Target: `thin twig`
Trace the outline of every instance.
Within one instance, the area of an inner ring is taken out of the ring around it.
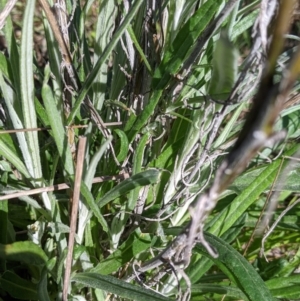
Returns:
[[[275,192],[273,193],[269,202],[268,203],[268,207],[264,215],[262,220],[256,230],[255,233],[256,236],[260,236],[263,234],[271,219],[271,217],[278,203],[278,199],[280,194],[283,189],[282,184],[288,176],[289,172],[294,169],[294,165],[292,162],[288,162],[280,176],[279,180],[277,182],[277,177],[275,180],[277,183],[274,189]],[[297,157],[298,155],[298,158],[300,154],[299,150],[295,155]],[[288,159],[284,155],[281,163],[282,163],[283,163],[284,159]],[[280,165],[279,169],[281,169],[282,164]]]
[[[16,192],[2,196],[0,196],[0,201],[26,196],[38,194],[45,192],[50,192],[54,191],[65,190],[70,188],[69,184],[65,183],[60,183],[62,184],[57,184],[45,187],[28,190]],[[92,182],[93,184],[98,183],[100,183],[106,181],[121,180],[126,178],[130,175],[128,173],[124,173],[122,174],[113,176],[109,176],[95,177]]]
[[[22,132],[40,131],[44,131],[51,130],[51,127],[42,127],[40,128],[34,128],[18,129],[4,130],[0,130],[0,135],[3,134],[10,134]],[[74,129],[77,128],[86,128],[89,126],[87,125],[74,125],[70,126],[66,126],[66,128]],[[104,123],[105,126],[115,126],[122,125],[122,122],[107,122],[109,123]]]
[[[266,209],[272,194],[274,190],[274,187],[277,182],[279,174],[280,174],[281,170],[284,160],[284,158],[282,158],[282,160],[276,174],[275,178],[273,182],[270,190],[267,196],[266,200],[262,209],[260,213],[260,215],[255,225],[254,229],[248,242],[243,253],[243,256],[246,256],[247,251],[254,239],[255,233],[256,235],[256,230],[262,219],[263,214],[265,210]]]
[[[264,254],[264,245],[266,240],[273,231],[278,224],[286,213],[290,210],[295,206],[300,203],[300,199],[299,199],[293,203],[293,204],[289,206],[283,211],[281,213],[277,219],[270,228],[264,236],[262,240],[260,254],[261,258]],[[266,260],[268,261],[267,258]]]
[[[66,261],[66,265],[64,277],[63,294],[63,301],[67,301],[71,271],[73,255],[74,243],[75,236],[77,224],[77,218],[79,203],[80,193],[80,189],[85,155],[86,139],[87,138],[83,136],[79,138],[78,147],[77,160],[75,178],[74,183],[74,187],[72,199],[72,204],[70,224],[70,228],[68,246],[68,251]]]

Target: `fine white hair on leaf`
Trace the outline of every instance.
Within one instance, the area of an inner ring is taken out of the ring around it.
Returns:
[[[266,52],[268,40],[268,26],[274,14],[277,3],[277,0],[262,0],[261,5],[260,13],[256,23],[254,27],[255,28],[254,33],[258,30],[261,38],[261,42],[264,52]]]

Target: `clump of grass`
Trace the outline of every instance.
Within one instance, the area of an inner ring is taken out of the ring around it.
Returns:
[[[23,2],[25,10],[21,20],[13,23],[9,16],[2,30],[7,47],[0,55],[0,88],[1,92],[0,121],[0,191],[0,298],[19,300],[104,300],[108,299],[157,300],[204,300],[208,299],[247,300],[297,299],[299,294],[297,270],[299,263],[297,209],[298,175],[298,161],[288,162],[298,151],[299,122],[298,85],[296,80],[299,73],[298,52],[293,56],[294,45],[283,48],[293,10],[285,2],[269,1],[266,9],[260,1],[147,1],[137,0],[133,3],[105,1],[56,1],[56,6],[47,12],[47,0]],[[267,260],[260,254],[262,237],[255,236],[265,222],[262,216],[270,198],[277,227],[263,245]],[[33,26],[43,27],[38,40]],[[284,144],[281,137],[272,135],[285,130]],[[273,252],[279,248],[282,252],[277,259]],[[21,29],[21,38],[16,37],[16,27]],[[86,146],[79,146],[78,141],[86,140]],[[2,9],[7,1],[0,1]]]

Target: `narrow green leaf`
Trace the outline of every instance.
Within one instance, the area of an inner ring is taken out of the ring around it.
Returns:
[[[1,51],[0,54],[0,71],[6,79],[6,80],[10,81],[10,85],[11,83],[10,66],[9,62],[6,57]]]
[[[169,146],[167,146],[159,156],[149,164],[150,167],[163,168],[167,168],[172,165],[175,161],[176,156],[183,143],[184,137],[180,137],[179,139]]]
[[[241,34],[251,27],[252,27],[256,19],[259,12],[259,10],[258,9],[253,11],[249,14],[245,15],[245,17],[241,20],[238,23],[237,21],[233,29],[231,36],[232,41],[233,40],[235,39]]]
[[[128,34],[129,32],[130,37],[136,48],[141,57],[141,58],[144,62],[147,69],[150,74],[153,72],[145,54],[144,54],[143,50],[139,44],[139,43],[131,26],[128,26],[127,28]]]
[[[86,1],[86,2],[83,9],[84,10],[84,14],[87,15],[91,6],[92,5],[94,0],[90,0]],[[104,24],[106,24],[105,22]]]
[[[47,274],[48,272],[46,267],[45,267],[42,272],[42,274],[40,282],[39,281],[37,289],[38,295],[38,299],[41,300],[46,301],[50,301],[50,298],[48,293],[47,280]]]
[[[132,127],[128,135],[128,139],[130,143],[133,141],[136,135],[145,124],[150,117],[154,112],[155,108],[158,103],[163,92],[163,90],[156,90],[152,95],[150,100],[148,104],[145,107],[143,111],[140,116],[137,117],[135,122]]]
[[[143,172],[141,172],[127,179],[126,179],[112,189],[102,197],[97,197],[96,202],[100,208],[106,205],[106,204],[122,195],[127,193],[131,190],[136,188],[142,186],[150,185],[155,183],[158,181],[159,171],[155,169],[150,169]]]
[[[230,189],[235,191],[236,192],[240,193],[244,190],[249,186],[249,183],[253,182],[262,172],[262,171],[266,169],[266,165],[262,165],[252,169],[245,173],[241,176],[236,179],[230,187]],[[294,163],[293,161],[293,168],[286,175],[284,180],[280,184],[280,189],[282,190],[294,192],[300,192],[300,184],[299,180],[300,176],[300,163],[295,161]],[[284,159],[288,161],[290,160],[286,159]]]
[[[128,26],[129,26],[131,21],[135,17],[136,13],[143,2],[143,0],[136,0],[133,4],[129,12],[121,24],[116,31],[110,42],[104,50],[101,56],[98,60],[91,72],[84,83],[82,88],[74,105],[72,111],[69,116],[68,121],[68,125],[73,120],[81,104],[86,96],[88,91],[92,85],[102,65],[108,58],[110,54],[115,47]]]
[[[186,121],[191,124],[193,123],[193,121],[183,115],[180,114],[175,112],[170,112],[170,115],[175,117],[180,118]]]
[[[61,54],[58,45],[57,41],[56,41],[46,16],[44,14],[43,16],[43,20],[45,31],[45,36],[47,44],[47,54],[49,58],[49,63],[51,71],[51,72],[54,76],[55,80],[54,78],[52,82],[53,84],[53,88],[57,97],[60,97],[63,89],[62,85],[61,58]]]
[[[218,258],[213,258],[208,254],[206,249],[202,245],[198,244],[196,245],[195,250],[208,257],[230,278],[234,280],[237,286],[243,291],[250,301],[264,300],[265,301],[274,301],[273,297],[263,281],[259,275],[249,262],[238,252],[231,246],[221,239],[211,234],[205,234],[205,238],[210,245],[217,251],[219,255]]]
[[[93,60],[95,65],[99,59],[102,55],[104,50],[109,44],[114,31],[118,10],[114,2],[108,1],[102,1],[99,3],[99,7],[97,19],[97,23],[95,33],[94,55]],[[109,70],[109,60],[106,60],[101,66],[92,86],[93,90],[93,102],[97,110],[101,110],[107,94],[107,84],[109,80]],[[118,90],[115,85],[112,84],[113,88],[112,90]],[[117,95],[120,92],[116,92]],[[105,24],[105,26],[102,25]]]
[[[89,165],[87,165],[87,169],[84,178],[84,182],[81,183],[81,193],[85,200],[85,204],[83,204],[79,213],[78,222],[78,232],[79,242],[83,241],[83,237],[89,219],[88,217],[91,212],[96,216],[104,231],[107,232],[108,230],[108,226],[106,221],[102,215],[99,208],[95,202],[94,197],[91,192],[92,183],[99,161],[102,157],[105,151],[109,147],[109,143],[113,140],[111,135],[101,146],[96,152],[93,156],[91,160]]]
[[[7,292],[13,297],[18,299],[19,300],[38,300],[37,293],[37,285],[29,281],[25,280],[14,273],[10,271],[6,271],[1,277],[0,280],[0,284],[3,290]]]
[[[127,136],[122,130],[117,129],[113,132],[116,132],[120,139],[120,150],[118,155],[117,156],[118,161],[120,162],[124,161],[128,153],[129,146],[129,142]]]
[[[155,70],[152,85],[154,91],[149,102],[146,106],[141,114],[136,121],[129,133],[129,141],[132,142],[135,136],[144,125],[153,113],[161,97],[163,92],[171,78],[174,78],[184,61],[187,57],[194,44],[217,11],[221,1],[210,0],[201,5],[200,7],[192,17],[188,19],[186,23],[178,33],[172,45],[164,56],[163,60],[157,69]]]
[[[211,20],[216,13],[220,4],[223,1],[209,0],[202,4],[192,17],[188,19],[184,25],[178,33],[173,43],[169,49],[164,56],[163,60],[158,69],[155,70],[152,86],[155,89],[164,89],[171,77],[175,75],[178,71],[181,65],[188,56],[189,52],[207,25]]]
[[[285,298],[291,300],[297,300],[300,294],[300,274],[296,274],[288,277],[281,277],[273,279],[266,281],[266,285],[270,290],[274,297],[281,298]]]
[[[24,14],[23,23],[21,42],[20,68],[21,92],[21,97],[24,125],[25,128],[36,128],[37,124],[36,113],[34,104],[34,100],[33,57],[33,22],[35,7],[35,0],[27,2]],[[28,146],[32,159],[32,166],[27,166],[32,177],[39,179],[42,179],[42,174],[39,149],[38,136],[37,131],[31,131],[25,133],[27,140]]]
[[[84,182],[88,188],[89,189],[91,189],[92,183],[92,181],[95,175],[97,166],[98,166],[99,162],[107,148],[108,148],[111,141],[112,141],[112,137],[110,136],[99,148],[95,153],[92,158],[88,167],[88,169],[85,176],[84,177]]]
[[[37,98],[35,98],[35,105],[37,113],[37,115],[39,119],[45,127],[48,127],[49,125],[49,120],[48,115],[45,109]]]
[[[86,183],[81,183],[81,193],[84,198],[86,203],[88,207],[97,218],[99,223],[100,223],[103,228],[103,229],[106,233],[108,230],[108,226],[106,221],[100,211],[99,207],[95,201],[93,195],[85,184]],[[78,230],[82,233],[83,233],[83,229]],[[86,217],[83,222],[87,222]],[[82,223],[81,225],[80,223],[81,227],[83,227]]]
[[[14,29],[12,21],[10,16],[8,16],[5,21],[5,25],[3,29],[5,35],[5,39],[7,44],[7,50],[9,55],[10,65],[11,65],[12,77],[9,79],[13,82],[13,86],[17,95],[17,96],[19,100],[21,95],[20,88],[21,90],[20,83],[20,66],[19,61],[20,63],[19,51],[16,39],[14,32]]]
[[[238,55],[237,51],[231,41],[230,41],[226,32],[221,32],[220,36],[215,45],[213,57],[213,68],[210,83],[208,89],[208,93],[211,98],[218,100],[226,100],[229,96],[237,77]]]
[[[275,161],[268,166],[245,190],[227,207],[211,221],[209,223],[207,226],[208,231],[216,235],[220,235],[230,228],[235,222],[247,209],[247,208],[257,200],[258,196],[268,188],[274,180],[279,167],[281,163],[281,158]],[[284,154],[286,156],[292,156],[297,150],[299,146],[295,146]]]
[[[220,134],[213,145],[214,150],[224,143],[229,136],[233,128],[236,124],[236,122],[242,111],[245,108],[246,104],[245,102],[244,102],[240,104],[237,109],[235,109],[233,114],[230,118],[225,127]]]
[[[266,282],[267,287],[271,290],[278,288],[283,288],[294,284],[298,284],[300,288],[300,274],[294,274],[294,275],[287,277],[283,277],[279,278],[271,279],[267,281]]]
[[[299,300],[300,293],[299,284],[294,284],[296,285],[292,285],[282,288],[275,289],[271,290],[271,291],[274,296],[275,297],[286,300]],[[280,279],[282,279],[281,277]]]
[[[190,264],[186,271],[188,276],[189,276],[191,283],[197,283],[202,277],[211,267],[213,265],[212,261],[208,258],[203,256],[199,259],[197,259],[195,263]],[[229,244],[233,241],[234,241],[241,231],[245,226],[245,222],[247,217],[247,214],[243,214],[230,229],[225,232],[220,238]]]
[[[133,174],[137,174],[137,173],[141,172],[143,164],[145,148],[148,141],[151,135],[149,134],[151,133],[146,133],[141,139],[138,145],[134,154],[133,161],[133,171],[132,169]]]
[[[152,290],[148,290],[140,286],[136,286],[111,276],[106,276],[95,273],[81,273],[74,276],[71,280],[77,282],[84,284],[86,286],[91,287],[97,289],[101,289],[117,295],[121,297],[130,299],[131,300],[136,300],[159,301],[168,301],[171,300],[157,293]]]
[[[0,204],[0,243],[2,244],[6,244],[8,239],[9,234],[8,225],[9,221],[8,216],[8,201],[1,201]],[[2,259],[0,259],[0,272],[2,272],[6,270],[6,261]]]
[[[74,175],[74,169],[71,151],[68,145],[67,136],[63,123],[61,115],[56,106],[56,102],[53,96],[51,88],[48,86],[47,82],[49,75],[49,70],[47,67],[45,70],[45,80],[43,84],[42,91],[42,96],[49,121],[59,154],[66,171],[70,175]]]
[[[20,160],[18,155],[13,152],[12,149],[3,142],[1,138],[0,140],[0,155],[4,157],[5,158],[16,167],[19,172],[23,174],[26,178],[30,178],[30,176],[25,166],[21,160]]]
[[[129,238],[113,253],[91,270],[91,272],[95,273],[99,273],[103,275],[107,275],[116,272],[119,268],[125,264],[130,261],[139,254],[147,249],[151,246],[151,238],[149,234],[135,231],[135,232],[131,234]]]
[[[24,128],[24,127],[20,118],[17,111],[17,106],[12,104],[16,103],[17,98],[11,86],[7,84],[1,73],[0,76],[0,86],[4,99],[7,110],[14,129],[20,129]],[[16,132],[16,136],[18,140],[18,145],[23,157],[25,165],[28,171],[32,167],[32,158],[27,144],[26,137],[24,132]],[[15,150],[14,144],[10,144],[11,151]],[[1,135],[1,139],[5,139],[5,135]],[[11,138],[5,141],[12,140]]]
[[[240,4],[240,0],[237,0],[235,4],[233,9],[232,10],[232,11],[227,19],[226,29],[228,32],[229,37],[231,38],[234,24],[238,23],[237,20],[237,16],[239,9]]]
[[[150,137],[150,133],[146,133],[141,139],[139,143],[133,156],[133,163],[132,174],[134,175],[140,172],[141,172],[143,164],[145,148],[148,141]],[[130,212],[130,211],[134,209],[136,205],[139,198],[140,189],[138,186],[137,188],[132,190],[129,195],[128,197],[128,201],[126,205],[126,211]],[[130,215],[126,215],[124,219],[123,225],[125,225]]]
[[[201,284],[196,284],[192,285],[192,293],[208,293],[220,295],[226,295],[226,298],[234,298],[234,300],[247,300],[247,298],[245,294],[238,288],[233,285],[211,284],[213,283],[199,283]],[[217,296],[220,298],[221,300],[221,296]]]
[[[134,124],[137,119],[137,116],[135,114],[131,113],[129,116],[129,117],[126,123],[124,128],[124,132],[126,132],[130,131],[130,130]],[[130,140],[129,138],[128,140]]]

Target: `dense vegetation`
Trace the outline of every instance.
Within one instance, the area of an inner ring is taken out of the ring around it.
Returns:
[[[296,300],[300,300],[299,198],[300,184],[298,142],[300,131],[299,82],[300,64],[298,10],[297,1],[221,0],[150,1],[136,0],[79,1],[65,0],[11,1],[1,0],[0,26],[4,24],[1,34],[0,47],[0,300]]]

